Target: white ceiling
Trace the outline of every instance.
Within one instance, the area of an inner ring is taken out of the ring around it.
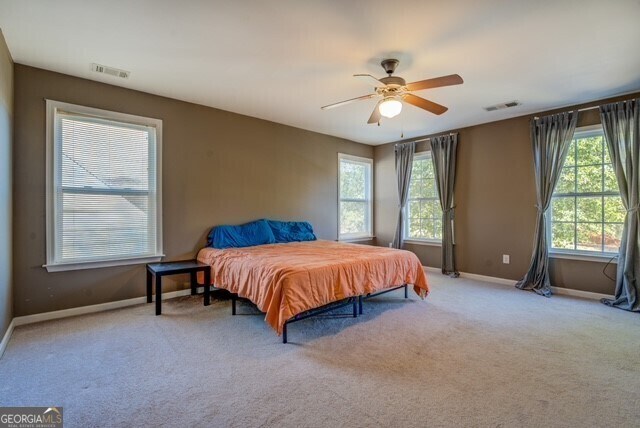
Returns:
[[[446,1],[366,0],[269,0],[204,1],[0,0],[0,24],[15,62],[209,106],[375,145],[413,136],[429,134],[640,90],[640,0],[519,0],[450,0]],[[435,116],[407,104],[398,118],[384,120],[380,127],[366,123],[376,101],[369,100],[322,112],[320,106],[372,92],[368,85],[351,76],[355,73],[370,73],[382,78],[384,73],[378,62],[385,57],[396,57],[401,61],[396,73],[410,82],[458,72],[465,81],[464,85],[422,91],[417,94],[450,107],[443,116]],[[96,74],[89,68],[93,62],[131,71],[129,80]],[[481,107],[514,100],[522,102],[521,107],[486,113]]]

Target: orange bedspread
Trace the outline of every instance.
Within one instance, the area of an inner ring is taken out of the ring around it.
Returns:
[[[315,241],[264,245],[241,248],[220,249],[204,248],[198,254],[197,259],[212,266],[211,283],[250,300],[265,314],[265,321],[281,334],[286,321],[298,314],[345,298],[372,293],[386,288],[412,283],[417,294],[423,298],[429,293],[429,289],[424,271],[416,255],[408,251],[364,245],[319,240]]]

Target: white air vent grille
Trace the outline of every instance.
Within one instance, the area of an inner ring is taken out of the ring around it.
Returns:
[[[92,65],[92,71],[126,79],[129,78],[130,73],[131,72],[127,71],[94,63]]]
[[[508,102],[485,107],[483,108],[487,111],[494,111],[508,108],[515,107],[520,105],[522,104],[517,101],[510,101],[512,102]]]

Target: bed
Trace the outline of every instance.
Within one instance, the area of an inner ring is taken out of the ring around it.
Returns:
[[[280,243],[221,249],[207,247],[199,251],[197,260],[211,266],[211,283],[216,287],[228,290],[232,294],[249,300],[265,313],[265,321],[286,341],[286,324],[307,314],[337,302],[344,302],[354,305],[354,317],[356,301],[361,305],[363,297],[405,286],[405,296],[407,284],[412,284],[415,292],[423,299],[428,295],[429,288],[423,268],[416,255],[409,251],[364,245],[321,240]]]

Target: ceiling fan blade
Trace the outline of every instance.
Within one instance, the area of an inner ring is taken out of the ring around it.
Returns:
[[[361,100],[364,100],[372,98],[378,95],[378,94],[373,93],[375,94],[370,94],[363,96],[351,99],[346,100],[339,102],[320,107],[323,110],[334,108],[340,106],[353,102]]]
[[[367,123],[369,124],[373,124],[378,123],[381,119],[381,115],[379,110],[379,106],[382,101],[381,99],[376,105]]]
[[[421,108],[430,112],[437,115],[441,115],[449,109],[446,107],[441,105],[417,96],[412,94],[404,94],[402,97],[404,101],[417,107]]]
[[[465,81],[457,74],[452,74],[454,75],[450,75],[414,82],[410,83],[406,85],[408,91],[413,91],[434,88],[461,84]]]
[[[383,87],[387,85],[375,77],[369,74],[355,74],[352,76],[360,78],[364,81],[366,80],[368,84],[369,83],[376,87]]]

